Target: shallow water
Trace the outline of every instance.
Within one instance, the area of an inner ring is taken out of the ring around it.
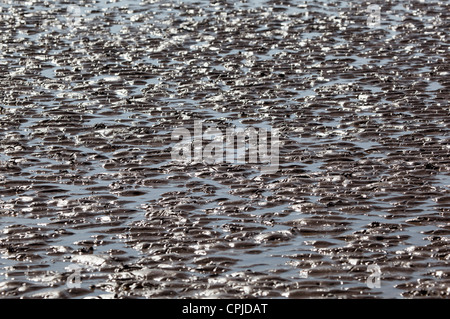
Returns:
[[[0,103],[0,295],[7,298],[262,298],[448,298],[450,291],[449,270],[450,151],[448,90],[449,2],[373,1],[381,6],[381,26],[376,28],[367,27],[367,8],[354,2],[302,1],[85,1],[76,8],[62,1],[3,1],[1,5]],[[203,120],[204,126],[274,128],[281,131],[280,168],[274,175],[260,175],[260,164],[178,164],[171,161],[172,133],[176,127],[192,128],[194,120]],[[74,267],[79,265],[79,287],[73,287]],[[372,276],[379,275],[380,288],[367,285]],[[378,266],[381,272],[373,274],[370,265]]]

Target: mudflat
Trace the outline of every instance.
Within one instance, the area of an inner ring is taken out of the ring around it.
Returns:
[[[379,1],[378,8],[352,1],[140,1],[85,1],[77,5],[33,0],[0,2],[0,297],[7,298],[448,298],[450,293],[449,264],[450,204],[449,1]],[[173,131],[180,127],[193,132],[195,121],[223,132],[232,127],[278,130],[279,138],[278,170],[262,175],[263,163],[195,162],[173,162]]]

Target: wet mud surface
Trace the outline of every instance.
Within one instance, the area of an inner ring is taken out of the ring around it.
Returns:
[[[69,1],[2,1],[0,16],[1,45],[0,68],[0,297],[10,298],[448,298],[450,294],[450,218],[449,1],[372,1],[381,5],[381,28],[368,28],[365,4],[334,1],[250,1],[244,2],[212,1],[183,2],[171,1],[86,1],[77,3],[82,11],[68,11]],[[171,134],[176,127],[192,128],[194,120],[202,120],[205,125],[278,128],[280,132],[280,169],[273,175],[260,175],[258,164],[181,164],[171,161]],[[79,286],[73,285],[74,266],[78,266]],[[371,288],[368,282],[378,275],[380,286]]]

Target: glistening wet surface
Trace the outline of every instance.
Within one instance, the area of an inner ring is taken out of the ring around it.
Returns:
[[[450,204],[449,17],[449,1],[370,1],[380,6],[381,26],[369,28],[367,4],[342,1],[113,1],[2,1],[1,5],[0,106],[0,295],[5,298],[446,298],[450,295],[449,262]],[[173,163],[171,133],[180,126],[191,130],[196,119],[224,130],[230,126],[275,128],[280,131],[279,170],[273,174],[260,175],[261,164]],[[74,280],[74,266],[79,266],[79,281]]]

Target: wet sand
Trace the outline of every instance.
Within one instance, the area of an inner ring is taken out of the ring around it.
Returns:
[[[450,202],[449,16],[450,3],[443,1],[372,1],[381,6],[381,27],[368,28],[365,4],[334,1],[250,1],[244,2],[218,1],[151,1],[83,2],[77,11],[58,1],[0,2],[1,57],[0,62],[0,294],[1,298],[448,298],[450,294],[449,264]],[[281,132],[279,171],[261,176],[259,164],[181,164],[171,161],[172,133],[176,127],[192,128],[195,120],[224,129],[232,126],[277,128]],[[376,276],[380,287],[369,285]],[[74,267],[79,267],[76,285]]]

